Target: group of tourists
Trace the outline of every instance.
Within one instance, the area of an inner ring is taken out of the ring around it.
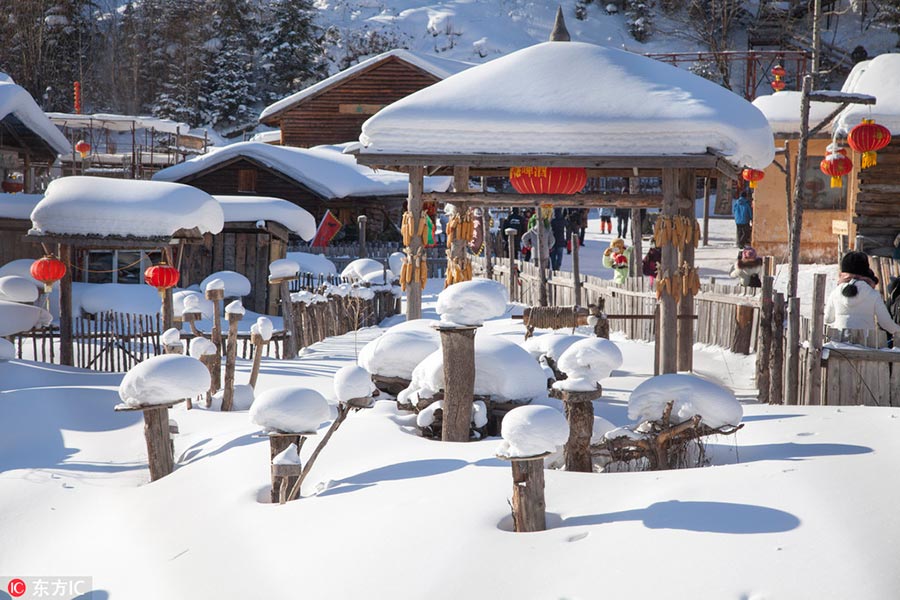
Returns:
[[[572,250],[573,236],[577,237],[580,246],[584,246],[584,237],[587,228],[588,216],[587,209],[574,208],[568,209],[555,209],[539,218],[537,213],[529,209],[523,212],[518,208],[513,208],[510,213],[501,223],[500,227],[505,249],[508,243],[507,230],[514,229],[513,246],[520,253],[522,260],[537,260],[536,249],[540,247],[543,258],[552,270],[560,270],[562,263],[563,252],[571,254]]]

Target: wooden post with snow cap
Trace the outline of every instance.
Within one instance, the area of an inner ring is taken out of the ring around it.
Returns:
[[[180,330],[175,328],[167,328],[161,336],[161,341],[165,354],[184,354],[184,344],[180,338]],[[186,409],[190,411],[193,407],[191,398],[186,398]]]
[[[221,388],[221,369],[222,341],[222,329],[221,325],[222,315],[222,311],[221,302],[224,298],[224,282],[222,282],[222,287],[211,287],[222,280],[213,280],[207,287],[205,294],[206,299],[212,302],[214,311],[212,328],[210,339],[217,349],[213,362],[213,370],[212,372],[213,380],[211,388],[214,392]]]
[[[271,320],[262,316],[257,318],[256,323],[251,326],[251,340],[254,350],[253,363],[249,380],[249,385],[255,389],[260,369],[263,346],[271,339],[273,330]]]
[[[478,326],[454,325],[436,325],[436,329],[440,334],[443,359],[444,399],[442,405],[442,441],[455,442],[469,442],[474,398],[475,370],[475,334]]]
[[[593,407],[593,400],[599,399],[602,395],[602,388],[598,385],[596,391],[586,391],[562,390],[562,400],[565,406],[566,417],[569,425],[569,436],[565,446],[565,465],[567,471],[580,472],[593,472],[593,465],[591,456],[590,443],[593,431],[594,414]]]
[[[226,314],[229,325],[227,348],[224,387],[223,399],[221,411],[231,411],[233,407],[234,395],[234,381],[237,345],[238,325],[244,315],[245,311],[239,300],[235,300],[226,307]]]
[[[293,306],[288,281],[291,279],[279,279],[280,291],[280,296],[282,308],[283,326],[285,334],[284,341],[284,358],[295,359],[299,350],[297,342],[297,332],[295,327]]]
[[[572,251],[573,273],[574,299],[575,306],[581,306],[582,292],[582,284],[580,276],[580,260],[579,256],[580,248],[580,241],[579,234],[572,231],[571,238]]]
[[[270,446],[271,478],[271,486],[270,497],[272,503],[284,504],[287,500],[289,492],[296,482],[302,472],[302,464],[299,460],[299,453],[308,434],[300,434],[273,432],[268,434]],[[277,460],[279,456],[288,451],[292,444],[295,444],[297,456],[295,460]]]
[[[368,258],[366,241],[367,233],[367,215],[360,215],[357,217],[358,225],[359,239],[358,258]]]
[[[814,286],[812,308],[813,313],[810,325],[811,330],[808,342],[809,346],[807,361],[806,397],[803,403],[810,405],[819,405],[823,404],[821,395],[822,367],[821,361],[824,320],[826,274],[817,272],[814,276]]]
[[[513,486],[512,507],[515,532],[529,532],[544,531],[546,527],[546,511],[544,469],[544,459],[542,455],[532,458],[510,458],[512,470]]]
[[[516,259],[517,255],[516,238],[518,234],[518,230],[514,228],[506,228],[504,232],[507,237],[508,243],[509,269],[508,292],[510,302],[517,302],[517,280],[516,273],[517,263]]]

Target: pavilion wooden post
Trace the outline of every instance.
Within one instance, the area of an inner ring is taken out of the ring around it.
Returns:
[[[773,292],[774,278],[770,275],[765,275],[762,282],[760,315],[759,319],[756,379],[758,392],[758,402],[768,404],[770,396],[770,365],[772,346],[772,337]]]
[[[784,295],[776,292],[773,299],[771,330],[771,338],[772,342],[771,357],[769,364],[769,404],[783,404],[784,362],[784,330],[785,308]]]
[[[367,233],[367,215],[359,215],[357,219],[358,220],[359,242],[358,258],[368,258],[366,241]]]
[[[484,259],[485,277],[488,279],[493,279],[492,248],[493,248],[492,243],[490,227],[490,218],[487,206],[482,206],[482,229],[483,237]]]
[[[174,323],[173,291],[172,288],[166,288],[162,293],[162,327],[163,331],[173,327]]]
[[[271,464],[271,485],[270,496],[271,502],[283,504],[287,499],[288,491],[294,486],[302,471],[302,465],[279,465]],[[297,444],[298,455],[308,434],[280,433],[268,433],[270,448],[270,461],[285,450],[292,444]]]
[[[234,381],[237,343],[238,325],[241,320],[243,315],[240,313],[228,313],[227,317],[229,325],[225,373],[223,400],[221,411],[231,411],[233,407],[234,391]]]
[[[422,197],[424,181],[424,167],[418,166],[409,167],[408,209],[414,224],[418,224],[422,211]],[[414,276],[407,284],[406,292],[407,300],[406,315],[408,320],[420,319],[422,312],[421,308],[422,302],[422,290],[418,276]],[[406,250],[411,265],[415,264],[414,258],[422,252],[422,242],[419,236],[413,235]]]
[[[582,472],[593,472],[593,466],[590,448],[590,442],[593,431],[594,414],[593,407],[593,400],[600,398],[603,394],[599,384],[596,391],[576,391],[562,390],[562,397],[565,407],[566,416],[569,426],[569,436],[565,446],[565,463],[567,471]]]
[[[799,316],[800,300],[797,296],[788,299],[787,317],[788,325],[786,339],[785,362],[786,373],[784,398],[786,404],[795,406],[798,402],[799,380]]]
[[[58,257],[66,266],[66,272],[63,278],[59,281],[60,335],[60,365],[74,366],[73,320],[72,311],[72,280],[73,273],[71,244],[58,244]]]
[[[222,316],[222,308],[221,303],[224,298],[224,289],[207,289],[204,296],[213,303],[214,311],[214,315],[210,339],[216,346],[217,350],[214,361],[213,384],[214,389],[212,393],[221,388],[221,357],[223,349],[221,324]]]
[[[542,455],[536,457],[516,458],[508,459],[511,463],[513,483],[512,510],[515,532],[531,532],[542,531],[546,529],[546,506],[544,490],[545,486],[544,475],[544,459]]]
[[[298,345],[298,333],[295,326],[293,305],[289,288],[289,281],[294,278],[287,278],[279,281],[280,291],[280,297],[282,308],[283,325],[285,333],[284,342],[284,358],[295,359],[299,350]]]
[[[581,306],[582,288],[582,283],[580,277],[580,261],[579,257],[580,239],[578,233],[573,232],[571,236],[572,244],[573,277],[574,295],[574,306]]]
[[[508,228],[503,231],[507,237],[508,242],[509,264],[509,278],[508,285],[510,302],[516,302],[518,298],[517,291],[517,282],[516,271],[517,263],[516,258],[517,254],[517,250],[515,246],[518,230],[514,228]]]
[[[821,395],[822,365],[821,360],[823,335],[826,275],[818,272],[814,277],[813,307],[812,318],[810,325],[812,329],[809,338],[809,348],[807,358],[807,379],[805,405],[822,405]]]
[[[472,417],[475,377],[475,340],[476,326],[447,326],[439,325],[435,327],[440,334],[443,358],[444,397],[442,405],[442,441],[457,442],[469,442]]]
[[[695,307],[694,295],[690,292],[682,294],[678,302],[677,312],[680,317],[677,323],[678,346],[677,365],[677,371],[692,372],[693,366],[694,320],[684,316],[693,316]],[[688,240],[681,249],[681,264],[693,269],[695,258],[695,248],[692,240]],[[683,217],[688,217],[693,228],[695,222],[693,202],[689,208],[681,208],[680,212]],[[676,281],[676,285],[681,284],[680,278]]]
[[[259,373],[262,353],[262,349],[265,343],[262,337],[259,333],[251,333],[251,342],[253,346],[254,352],[253,362],[249,381],[249,385],[255,389]]]
[[[662,374],[677,372],[678,364],[677,305],[670,291],[664,289],[659,299],[660,317],[660,324],[656,340],[660,354],[660,370]],[[662,170],[662,180],[663,202],[660,218],[674,219],[679,213],[679,205],[684,199],[692,197],[693,171],[686,169],[673,169],[667,168]],[[678,250],[670,239],[661,247],[662,257],[659,272],[661,277],[668,277],[673,286],[677,280],[678,260]]]
[[[710,179],[708,176],[704,178],[704,193],[702,237],[702,242],[703,246],[707,246],[709,241],[709,218],[710,186]]]
[[[548,284],[546,271],[547,267],[543,248],[544,242],[543,237],[544,229],[542,216],[540,210],[540,205],[535,201],[536,228],[537,232],[536,239],[536,244],[534,249],[537,253],[537,262],[539,274],[539,306],[544,307],[548,305],[548,296],[547,291]]]
[[[632,259],[629,268],[631,277],[642,277],[642,259],[643,255],[642,246],[642,228],[641,209],[633,208],[631,212],[632,232],[631,230],[632,244]]]

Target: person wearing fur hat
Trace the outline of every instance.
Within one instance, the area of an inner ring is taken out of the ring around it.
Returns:
[[[762,259],[758,257],[754,248],[750,247],[746,247],[741,252],[729,276],[740,279],[742,285],[750,287],[761,287],[761,277],[763,265]]]
[[[604,252],[602,260],[603,266],[614,269],[614,281],[622,285],[626,282],[629,272],[629,268],[633,247],[626,247],[624,240],[621,238],[615,238]]]
[[[875,289],[878,283],[878,279],[870,268],[867,255],[861,252],[851,251],[844,255],[840,264],[841,272],[838,279],[838,286],[829,294],[825,311],[825,323],[836,329],[868,330],[875,329],[876,324],[889,333],[895,335],[900,334],[900,325],[894,322],[881,296]]]

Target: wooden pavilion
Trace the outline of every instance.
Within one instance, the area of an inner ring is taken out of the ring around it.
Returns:
[[[685,217],[693,224],[697,176],[736,178],[742,165],[764,168],[773,158],[771,131],[762,114],[739,96],[690,73],[635,54],[570,41],[559,13],[552,41],[527,48],[455,75],[377,114],[365,123],[360,145],[352,150],[360,164],[406,171],[410,174],[409,207],[414,224],[422,210],[424,173],[454,173],[456,192],[430,195],[430,199],[466,206],[534,206],[551,202],[554,206],[661,208],[661,219]],[[471,193],[467,188],[468,176],[508,175],[511,168],[525,165],[539,167],[580,167],[590,176],[661,177],[662,196],[581,194],[564,196]],[[695,313],[692,294],[681,294],[678,301],[668,288],[659,293],[660,329],[656,342],[661,348],[661,373],[692,369],[693,321],[676,317]],[[660,279],[680,284],[682,276],[693,271],[694,247],[671,239],[663,245]],[[421,287],[414,280],[407,287],[407,319],[421,316]],[[419,253],[420,240],[413,238],[406,252],[412,257]]]

